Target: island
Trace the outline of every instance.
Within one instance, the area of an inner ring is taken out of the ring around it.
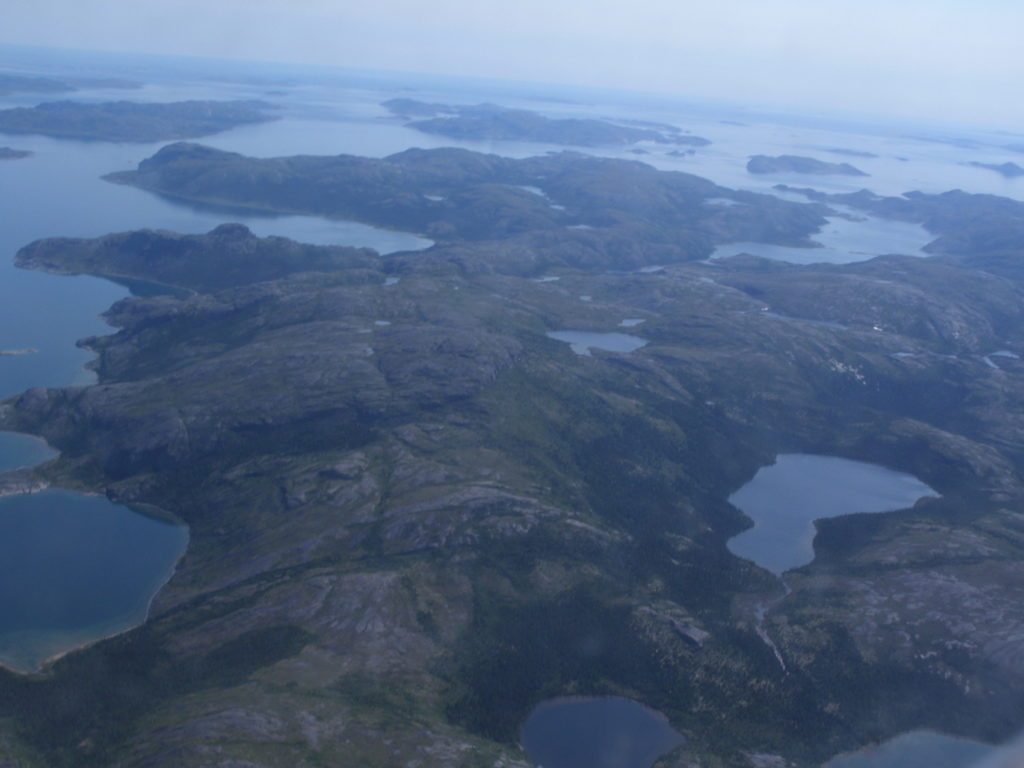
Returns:
[[[190,101],[166,103],[143,103],[124,101],[101,103],[89,103],[68,101],[46,102],[30,108],[24,107],[0,110],[0,133],[15,134],[35,134],[68,139],[139,142],[150,142],[206,136],[246,124],[275,120],[270,103],[251,100],[231,101]]]
[[[1013,162],[1006,162],[1001,164],[987,163],[973,161],[965,164],[969,166],[986,169],[994,171],[1000,174],[1006,178],[1015,178],[1024,175],[1024,168]]]
[[[23,348],[21,349],[0,349],[0,356],[22,356],[37,353],[38,350],[34,348]]]
[[[10,94],[20,92],[61,93],[74,92],[75,87],[65,82],[51,78],[16,74],[12,73],[0,73],[0,94]]]
[[[422,102],[405,98],[388,100],[382,104],[394,114],[407,118],[413,117],[424,118],[408,122],[407,126],[425,132],[463,140],[501,140],[526,141],[575,146],[626,145],[642,141],[666,144],[700,147],[710,145],[710,140],[683,133],[678,127],[632,121],[621,124],[604,120],[585,118],[550,118],[528,110],[512,109],[492,104],[481,104],[473,106],[455,106]]]
[[[414,150],[378,159],[347,156],[256,159],[190,144],[173,144],[115,180],[186,199],[319,213],[436,234],[433,248],[384,256],[366,250],[314,248],[224,225],[202,236],[150,231],[33,242],[17,255],[20,266],[173,283],[189,292],[119,300],[105,315],[114,332],[81,340],[95,355],[95,386],[33,389],[0,402],[0,428],[43,436],[61,455],[9,482],[70,487],[175,515],[190,526],[190,547],[141,627],[65,656],[34,677],[0,672],[0,738],[49,765],[403,765],[526,768],[519,728],[539,702],[570,695],[629,697],[661,711],[686,741],[664,760],[677,766],[818,766],[832,755],[918,727],[994,741],[1013,735],[1024,707],[1022,560],[1024,369],[1012,356],[986,366],[993,349],[1024,352],[1024,279],[972,266],[970,233],[1011,226],[1024,203],[961,193],[880,198],[868,192],[795,203],[628,161],[563,154],[516,160],[457,150]],[[751,523],[727,498],[779,455],[801,451],[870,462],[911,474],[938,492],[908,509],[819,521],[813,562],[778,576],[730,553],[726,543]],[[882,257],[855,264],[798,266],[747,256],[705,262],[714,243],[736,240],[807,242],[836,203],[939,221],[956,209],[966,228],[960,256]],[[634,336],[628,352],[600,346],[625,325]]]
[[[841,148],[834,147],[823,150],[830,153],[844,156],[870,159],[874,159],[880,157],[876,154],[871,152],[860,150],[855,150],[847,148]]]
[[[73,92],[85,88],[107,88],[132,89],[141,87],[141,83],[135,81],[119,78],[103,78],[74,76],[57,78],[36,76],[6,72],[0,74],[0,95],[4,95],[22,92],[27,93],[43,93],[52,94]]]
[[[0,147],[0,160],[23,159],[33,155],[32,151],[13,149],[9,147]]]
[[[801,174],[867,176],[868,174],[847,163],[831,163],[807,157],[792,155],[771,156],[755,155],[750,158],[747,164],[748,173],[759,174],[795,173]]]

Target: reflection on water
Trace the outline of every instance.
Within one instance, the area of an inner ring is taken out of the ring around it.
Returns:
[[[777,574],[810,562],[813,558],[814,520],[856,513],[869,513],[896,510],[911,506],[922,496],[938,495],[929,487],[911,475],[876,465],[834,457],[800,454],[778,455],[775,464],[759,469],[754,478],[729,497],[731,503],[753,519],[754,526],[728,541],[728,549],[739,557],[746,558]]]

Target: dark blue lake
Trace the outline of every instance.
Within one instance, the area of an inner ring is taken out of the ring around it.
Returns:
[[[813,561],[814,520],[856,513],[874,513],[911,507],[922,496],[937,495],[935,491],[911,475],[880,466],[836,457],[801,454],[778,455],[775,464],[759,469],[753,479],[729,497],[731,503],[753,519],[754,526],[728,541],[728,550],[777,574]]]
[[[542,704],[535,709],[522,728],[521,741],[524,749],[534,764],[543,768],[649,768],[659,756],[683,743],[684,738],[671,727],[664,716],[634,701],[617,696],[599,699],[577,698],[560,699]]]
[[[61,490],[49,490],[34,495],[0,498],[0,663],[20,671],[33,671],[46,659],[103,636],[110,635],[141,623],[146,617],[151,598],[171,574],[187,543],[187,528],[142,515],[104,499]]]

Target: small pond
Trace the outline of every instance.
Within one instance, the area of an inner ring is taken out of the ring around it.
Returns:
[[[595,348],[615,352],[631,352],[646,345],[648,341],[634,335],[612,332],[608,333],[585,331],[556,331],[545,334],[550,338],[570,344],[572,351],[579,355],[589,356],[591,348]]]
[[[649,768],[659,756],[683,743],[684,737],[673,729],[663,715],[634,701],[619,697],[602,698],[570,698],[554,700],[540,705],[532,713],[522,728],[521,739],[523,747],[532,762],[543,768]]]
[[[731,503],[753,519],[754,526],[731,539],[727,546],[735,555],[748,559],[777,574],[813,561],[814,520],[856,513],[872,513],[896,510],[912,506],[920,497],[937,495],[935,491],[911,475],[876,465],[834,457],[802,454],[781,454],[775,464],[759,469],[754,478],[729,497]]]

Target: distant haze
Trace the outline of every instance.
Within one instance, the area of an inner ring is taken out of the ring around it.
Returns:
[[[840,110],[1017,128],[1024,119],[1024,103],[1017,96],[1024,69],[1019,40],[1024,24],[1024,4],[1014,0],[594,0],[376,0],[80,0],[4,0],[0,41],[9,43],[296,62],[618,87],[828,111]]]

